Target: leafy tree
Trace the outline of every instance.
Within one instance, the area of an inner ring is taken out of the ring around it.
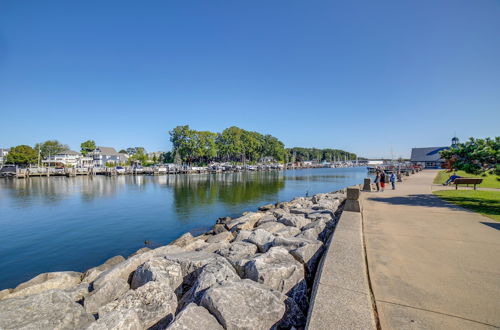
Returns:
[[[43,158],[47,158],[47,157],[56,155],[62,152],[69,150],[69,147],[60,143],[56,140],[49,140],[42,143],[40,143],[36,144],[34,149],[36,150],[40,150],[40,152]]]
[[[38,152],[30,146],[24,145],[20,145],[15,147],[11,148],[6,158],[6,163],[14,164],[19,165],[26,165],[33,164],[37,163],[38,157]]]
[[[80,148],[81,146],[81,151],[82,155],[86,156],[88,153],[93,151],[96,149],[96,145],[94,141],[92,140],[88,140],[86,141],[81,143]]]
[[[483,172],[489,169],[497,168],[500,155],[500,137],[480,139],[471,138],[464,143],[459,143],[446,150],[440,152],[441,156],[450,163],[452,167],[456,169],[463,170],[468,173],[473,173],[475,174]]]
[[[128,154],[127,150],[123,149],[122,148],[119,152],[119,153],[124,154]]]
[[[178,165],[181,165],[182,163],[182,159],[180,155],[181,154],[175,151],[174,154],[175,154],[174,159],[174,163]]]

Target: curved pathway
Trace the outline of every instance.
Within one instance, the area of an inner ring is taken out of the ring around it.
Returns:
[[[500,223],[444,201],[431,194],[433,179],[437,171],[427,170],[405,178],[403,183],[399,183],[395,191],[363,193],[363,227],[370,279],[381,329],[488,329],[500,327]]]

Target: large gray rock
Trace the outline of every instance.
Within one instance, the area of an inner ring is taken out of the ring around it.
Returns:
[[[196,240],[194,241],[188,245],[187,245],[183,248],[188,251],[194,251],[205,248],[206,247],[210,244],[208,243],[203,240]]]
[[[251,235],[252,231],[246,230],[241,230],[233,241],[233,243],[247,240],[250,235]]]
[[[262,206],[261,206],[257,209],[260,211],[267,211],[271,210],[275,208],[275,205],[273,204],[267,204]]]
[[[26,282],[20,284],[7,295],[3,299],[8,299],[36,294],[49,290],[56,289],[65,290],[77,286],[81,281],[82,273],[68,271],[66,272],[57,272],[43,273]]]
[[[321,218],[318,219],[310,223],[302,228],[302,233],[297,235],[296,236],[296,237],[303,238],[311,240],[318,240],[318,239],[320,235],[323,231],[325,229],[326,223],[325,219]]]
[[[325,200],[320,200],[317,204],[312,207],[315,210],[322,210],[320,209],[329,210],[335,212],[338,208],[340,204],[340,200],[334,199],[336,200],[332,200],[324,199]]]
[[[288,226],[285,228],[277,231],[273,234],[277,237],[293,237],[301,233],[301,231],[299,228]]]
[[[245,278],[267,285],[267,286],[285,294],[291,294],[294,289],[300,282],[304,280],[304,267],[290,255],[287,250],[281,247],[273,247],[266,253],[253,258],[245,265]]]
[[[100,307],[120,297],[124,294],[129,290],[129,286],[127,282],[120,278],[116,278],[118,279],[111,280],[105,283],[93,291],[85,298],[84,302],[84,306],[87,312],[93,314],[97,312]]]
[[[90,284],[86,282],[82,282],[76,286],[65,290],[63,290],[72,300],[73,301],[78,302],[88,296],[90,287]]]
[[[332,219],[333,217],[333,213],[329,211],[321,210],[320,211],[316,211],[308,214],[307,217],[307,218],[312,220],[312,221],[320,219],[325,219],[323,220],[328,221]]]
[[[285,216],[279,219],[278,221],[283,224],[287,226],[292,226],[297,228],[300,229],[311,222],[311,220],[306,218],[302,215],[291,215],[289,216]]]
[[[170,245],[181,247],[181,248],[186,246],[193,242],[195,239],[192,235],[191,233],[187,232],[169,244]]]
[[[213,230],[214,233],[217,234],[227,231],[227,227],[226,229],[225,225],[217,223],[217,224],[214,225],[212,230]]]
[[[295,209],[290,209],[290,213],[294,214],[299,215],[307,216],[308,214],[316,212],[317,211],[311,208],[293,208]]]
[[[95,322],[85,329],[87,330],[142,330],[143,328],[142,324],[137,314],[134,310],[126,310],[124,311],[113,311],[101,317]]]
[[[232,266],[233,266],[240,277],[244,275],[244,265],[248,262],[250,258],[253,258],[257,251],[257,246],[254,244],[242,241],[233,243],[229,246],[222,249],[216,251],[216,253],[226,258]]]
[[[200,248],[196,249],[196,251],[209,253],[213,253],[218,250],[230,246],[231,244],[227,242],[222,242],[220,243],[215,243],[207,244],[207,245]]]
[[[0,301],[0,329],[28,329],[32,330],[53,329],[79,329],[84,328],[94,320],[93,316],[85,312],[84,308],[80,304],[73,302],[69,296],[60,290],[49,290],[38,294],[12,299],[7,299]]]
[[[150,281],[135,290],[130,290],[119,299],[111,302],[99,309],[99,317],[105,317],[109,312],[117,311],[124,313],[127,311],[132,310],[137,314],[143,328],[148,328],[155,325],[164,326],[168,325],[173,318],[177,307],[177,298],[170,286],[162,282]]]
[[[260,252],[266,252],[272,244],[274,240],[275,236],[263,229],[255,229],[248,238],[247,241],[256,245],[258,248]]]
[[[101,273],[115,265],[126,260],[125,259],[124,257],[119,255],[111,258],[105,261],[102,265],[88,269],[84,274],[82,280],[82,281],[90,283],[94,281]]]
[[[315,269],[319,260],[321,256],[323,245],[322,241],[314,240],[310,240],[302,238],[294,237],[288,238],[276,237],[272,246],[285,248],[295,259],[305,266],[309,274]]]
[[[202,267],[209,263],[214,261],[218,259],[224,259],[220,255],[213,253],[202,252],[194,251],[185,251],[185,252],[169,254],[163,257],[169,260],[178,263],[181,267],[184,279],[184,283],[188,286],[192,286]]]
[[[256,229],[262,229],[268,231],[266,232],[274,233],[278,231],[286,228],[286,227],[283,223],[276,221],[268,221],[270,222],[266,222],[257,226]]]
[[[206,242],[210,244],[213,243],[218,243],[229,242],[234,239],[233,233],[226,231],[220,233],[209,237],[206,241]]]
[[[225,329],[232,330],[267,330],[280,321],[285,313],[285,307],[283,295],[278,292],[271,290],[265,286],[250,280],[242,280],[240,281],[229,281],[224,284],[212,287],[206,291],[202,298],[200,305],[209,310],[211,314],[215,316]]]
[[[227,260],[223,258],[217,259],[206,265],[202,268],[200,273],[192,287],[184,295],[179,303],[179,309],[181,309],[189,303],[193,303],[199,304],[202,295],[208,288],[218,284],[223,284],[228,281],[240,280],[240,278],[235,271],[235,270]]]
[[[198,306],[192,303],[187,306],[177,315],[172,323],[168,326],[167,330],[196,330],[194,329],[203,330],[224,330],[224,328],[218,323],[217,319],[213,316],[203,307]]]
[[[277,208],[272,211],[273,216],[277,219],[278,219],[285,216],[290,215],[289,211],[286,209],[281,208]]]
[[[233,232],[243,230],[249,230],[253,229],[255,225],[264,215],[264,213],[262,213],[248,212],[248,213],[241,217],[232,220],[228,223],[226,225],[229,230]]]
[[[155,257],[137,268],[133,275],[131,286],[132,289],[136,289],[150,281],[158,281],[168,284],[174,291],[183,283],[183,275],[181,266],[176,262],[169,260],[164,257]]]
[[[256,223],[256,227],[257,227],[265,223],[270,222],[276,222],[277,218],[271,213],[267,213]]]
[[[147,261],[157,256],[168,255],[166,254],[184,252],[185,250],[177,246],[173,245],[168,245],[140,254],[133,256],[126,260],[119,263],[108,269],[102,273],[97,277],[93,283],[94,290],[102,286],[109,281],[113,281],[117,279],[121,279],[128,282],[132,273],[141,265]]]

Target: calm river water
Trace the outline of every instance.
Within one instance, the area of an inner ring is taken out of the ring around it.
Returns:
[[[295,197],[338,190],[347,186],[360,183],[367,175],[366,168],[341,168],[337,169],[317,169],[291,170],[283,172],[255,172],[197,175],[157,176],[80,177],[72,178],[58,177],[23,180],[0,179],[0,270],[0,289],[12,287],[43,272],[70,270],[81,271],[100,264],[108,258],[117,255],[127,256],[144,246],[145,239],[156,244],[166,244],[188,231],[197,234],[211,227],[217,218],[223,216],[236,216],[264,204],[289,200]]]

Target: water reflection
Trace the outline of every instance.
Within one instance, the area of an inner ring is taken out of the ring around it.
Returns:
[[[10,272],[0,272],[0,289],[14,286],[42,272],[69,270],[82,271],[94,266],[115,255],[127,256],[143,246],[145,240],[166,244],[187,231],[194,231],[212,226],[216,218],[222,216],[236,216],[245,211],[254,210],[260,205],[320,192],[332,191],[361,182],[366,175],[366,169],[326,169],[277,172],[251,172],[192,175],[93,177],[84,176],[71,178],[61,177],[21,179],[0,179],[0,268]]]

